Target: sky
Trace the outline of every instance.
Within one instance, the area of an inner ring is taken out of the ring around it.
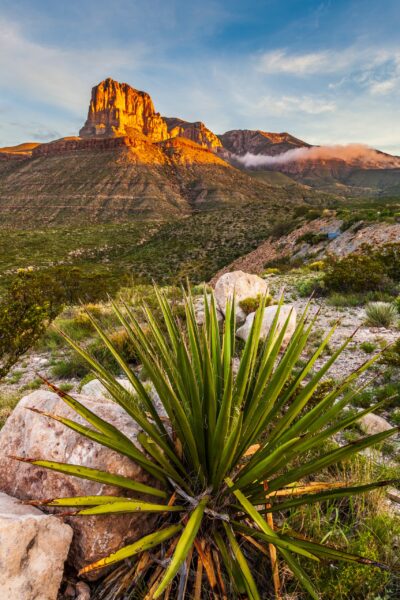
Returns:
[[[400,154],[400,1],[394,0],[165,0],[0,0],[0,147],[28,141],[45,141],[76,134],[86,119],[91,87],[108,76],[150,93],[157,111],[166,116],[176,116],[191,121],[200,120],[218,134],[233,129],[258,129],[275,132],[286,131],[313,144],[363,143],[388,152]]]

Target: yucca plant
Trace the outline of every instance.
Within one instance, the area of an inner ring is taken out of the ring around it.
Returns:
[[[138,437],[139,447],[113,426],[97,416],[74,398],[50,385],[69,406],[87,421],[87,427],[57,415],[49,415],[75,431],[136,461],[154,480],[154,485],[146,485],[118,475],[74,465],[29,459],[34,465],[116,486],[123,490],[119,496],[61,498],[41,503],[58,507],[76,507],[76,516],[145,511],[159,513],[158,525],[153,532],[82,569],[83,573],[132,558],[124,577],[136,584],[146,574],[144,598],[191,596],[199,600],[206,588],[213,596],[224,598],[244,595],[252,600],[260,598],[256,575],[252,573],[251,562],[257,553],[271,563],[271,580],[279,597],[279,561],[284,561],[311,598],[319,598],[318,593],[301,563],[304,557],[314,561],[347,561],[382,567],[375,562],[299,536],[274,524],[273,516],[279,513],[281,525],[286,511],[298,506],[353,496],[396,482],[392,481],[330,483],[324,470],[395,434],[399,428],[363,438],[342,447],[326,444],[334,435],[383,403],[356,414],[342,411],[356,397],[355,381],[377,358],[367,361],[341,383],[331,388],[311,409],[307,407],[322,379],[352,338],[346,340],[319,370],[312,371],[334,333],[334,326],[304,367],[295,368],[305,348],[316,317],[308,318],[309,306],[305,310],[285,351],[280,351],[289,320],[279,332],[277,325],[282,298],[267,338],[261,341],[260,332],[266,298],[261,301],[236,374],[234,370],[235,340],[235,301],[227,302],[222,332],[219,327],[214,296],[204,302],[206,317],[204,325],[198,326],[190,293],[183,293],[185,319],[176,318],[162,290],[156,290],[161,319],[144,306],[142,325],[129,306],[112,306],[160,399],[164,413],[157,409],[152,396],[94,319],[93,325],[135,390],[136,394],[129,394],[107,370],[70,339],[71,344],[87,361],[113,398],[143,430]]]

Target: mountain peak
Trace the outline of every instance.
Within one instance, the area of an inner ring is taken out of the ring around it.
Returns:
[[[86,123],[79,133],[80,137],[109,137],[129,135],[138,131],[146,136],[153,142],[163,141],[169,137],[167,125],[160,115],[156,112],[151,98],[149,94],[138,90],[125,83],[119,83],[111,78],[107,78],[92,88],[91,98]]]

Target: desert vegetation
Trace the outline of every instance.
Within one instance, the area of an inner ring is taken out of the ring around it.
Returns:
[[[258,344],[255,324],[251,343],[230,336],[231,379],[234,390],[242,368],[244,392],[238,414],[231,412],[225,422],[239,435],[238,446],[212,491],[213,442],[208,439],[209,416],[214,414],[216,428],[226,387],[223,379],[218,390],[212,374],[224,363],[228,318],[217,325],[212,304],[202,327],[192,320],[205,290],[208,295],[213,289],[201,283],[237,256],[252,250],[269,235],[277,235],[282,226],[278,217],[272,222],[265,209],[250,207],[224,212],[204,212],[173,223],[121,224],[103,225],[94,228],[7,232],[2,242],[11,248],[10,258],[2,254],[4,272],[0,283],[4,329],[2,355],[5,364],[0,389],[0,428],[22,396],[47,390],[43,376],[67,403],[95,389],[97,379],[107,386],[102,390],[122,406],[128,397],[132,420],[140,418],[144,456],[157,466],[174,471],[174,476],[156,484],[167,496],[147,497],[122,491],[121,502],[141,510],[152,503],[156,522],[148,535],[163,536],[165,527],[174,535],[146,553],[113,564],[111,573],[90,584],[92,600],[144,597],[164,582],[171,597],[183,590],[195,596],[201,583],[203,593],[235,598],[239,595],[304,599],[318,593],[322,599],[389,599],[399,593],[397,540],[399,535],[397,504],[388,494],[398,494],[399,453],[398,436],[386,433],[399,426],[400,365],[399,350],[399,245],[393,243],[340,258],[326,256],[283,258],[263,264],[259,271],[269,288],[269,297],[248,294],[238,305],[245,315],[261,314],[264,306],[276,307],[283,287],[286,300],[302,315],[312,294],[312,306],[308,308],[308,321],[300,319],[293,339],[284,353],[276,353],[264,391],[268,398],[273,373],[282,373],[276,408],[265,422],[250,416],[259,404],[252,396],[268,353],[273,356],[272,336]],[[286,442],[300,425],[334,399],[341,403],[347,396],[349,410],[344,414],[328,412],[323,430],[301,433],[292,450],[282,450],[282,469],[273,474],[262,470],[259,477],[230,492],[226,476],[235,483],[261,460],[267,463],[282,446],[268,446],[268,435],[282,427],[277,439]],[[343,455],[343,459],[297,479],[307,492],[304,496],[280,496],[282,488],[275,490],[276,498],[266,505],[262,482],[296,473],[303,463],[317,464],[325,456]],[[152,438],[156,426],[147,403],[158,396],[174,433],[170,446],[159,448]],[[186,438],[194,424],[192,399],[197,396],[207,400],[197,416],[196,450],[202,429],[204,481],[200,482]],[[71,513],[105,511],[115,507],[66,499],[62,510]],[[300,554],[293,550],[277,545],[279,580],[271,551],[271,515],[274,533],[289,544],[302,543]],[[360,448],[374,432],[368,429],[368,415],[375,415],[385,423],[372,450]],[[169,389],[174,391],[191,424],[183,434],[182,425],[168,401]],[[238,417],[261,428],[240,445],[245,429],[233,425]],[[319,219],[322,210],[298,207],[294,220]],[[200,339],[202,369],[194,379],[193,339]],[[342,552],[374,562],[369,567],[355,559],[336,562]],[[193,306],[178,284],[188,277]],[[345,488],[365,488],[366,494],[345,495]],[[253,505],[263,524],[248,505],[242,505],[240,493]],[[202,512],[194,542],[188,537]],[[122,381],[134,384],[128,395],[122,391]],[[320,249],[319,238],[301,242]],[[188,352],[184,367],[178,346]],[[305,441],[304,455],[293,452]],[[245,457],[247,446],[261,446]],[[59,594],[62,600],[68,583],[64,581]],[[231,521],[218,518],[224,509]],[[210,411],[209,398],[214,398],[215,412]],[[164,286],[155,291],[152,279]],[[206,490],[207,506],[200,504]],[[328,340],[326,332],[335,329]],[[211,373],[203,372],[207,363]]]
[[[115,476],[115,485],[130,492],[129,496],[62,498],[45,501],[46,505],[73,508],[77,517],[139,511],[159,513],[158,525],[154,532],[83,569],[83,573],[139,556],[102,584],[111,598],[122,598],[133,592],[132,581],[157,599],[167,589],[175,596],[182,588],[199,599],[205,587],[220,596],[243,594],[250,598],[260,598],[262,589],[278,595],[302,588],[309,597],[320,598],[318,587],[323,585],[325,598],[344,597],[396,585],[386,570],[395,559],[389,547],[382,548],[376,538],[394,534],[396,526],[389,516],[374,515],[373,505],[359,497],[378,490],[397,481],[386,473],[384,480],[369,470],[368,461],[357,456],[360,450],[386,442],[398,431],[394,428],[342,444],[331,440],[377,408],[373,405],[358,412],[341,412],[358,395],[357,380],[377,359],[376,355],[333,387],[329,385],[315,397],[327,369],[351,341],[351,337],[319,368],[314,367],[334,331],[319,340],[305,364],[298,361],[312,333],[305,310],[284,353],[279,354],[287,323],[280,332],[277,328],[279,310],[265,341],[259,339],[266,298],[260,299],[250,336],[240,353],[238,371],[234,373],[232,360],[235,355],[235,306],[226,305],[224,329],[220,331],[213,296],[202,327],[197,325],[191,296],[183,298],[183,312],[177,315],[163,293],[155,289],[156,313],[144,305],[142,325],[129,306],[113,305],[114,317],[118,320],[161,403],[168,420],[164,421],[132,364],[89,312],[88,320],[136,392],[129,397],[110,369],[70,338],[67,342],[84,358],[112,396],[142,428],[139,450],[127,437],[61,390],[53,388],[93,429],[83,429],[77,422],[62,420],[65,425],[133,459],[159,483],[153,488]],[[32,460],[31,464],[96,480],[113,482],[113,475],[58,463]],[[328,576],[323,564],[343,560],[339,578]],[[291,574],[281,577],[277,566],[286,563]],[[164,554],[171,559],[164,568],[160,560]],[[362,529],[362,514],[371,527]],[[154,498],[151,503],[142,498],[143,493]]]

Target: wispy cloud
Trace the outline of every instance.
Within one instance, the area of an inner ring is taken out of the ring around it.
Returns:
[[[390,92],[397,88],[400,81],[400,46],[391,48],[369,47],[360,43],[344,48],[336,48],[310,53],[296,53],[290,52],[286,49],[279,49],[266,52],[256,57],[255,62],[255,70],[266,75],[287,75],[297,78],[315,78],[336,77],[340,79],[328,82],[328,89],[337,89],[348,84],[352,85],[357,84],[373,94],[382,94]]]
[[[336,111],[336,105],[334,101],[315,96],[309,96],[305,95],[301,96],[292,96],[284,95],[281,97],[274,97],[270,96],[264,97],[259,105],[263,107],[267,110],[277,115],[287,115],[288,113],[299,112],[314,115],[332,112]]]
[[[285,50],[280,49],[267,52],[261,55],[258,62],[257,70],[266,74],[280,74],[284,73],[294,75],[307,75],[319,73],[324,70],[329,62],[329,57],[327,52],[318,52],[301,54],[291,54]]]

